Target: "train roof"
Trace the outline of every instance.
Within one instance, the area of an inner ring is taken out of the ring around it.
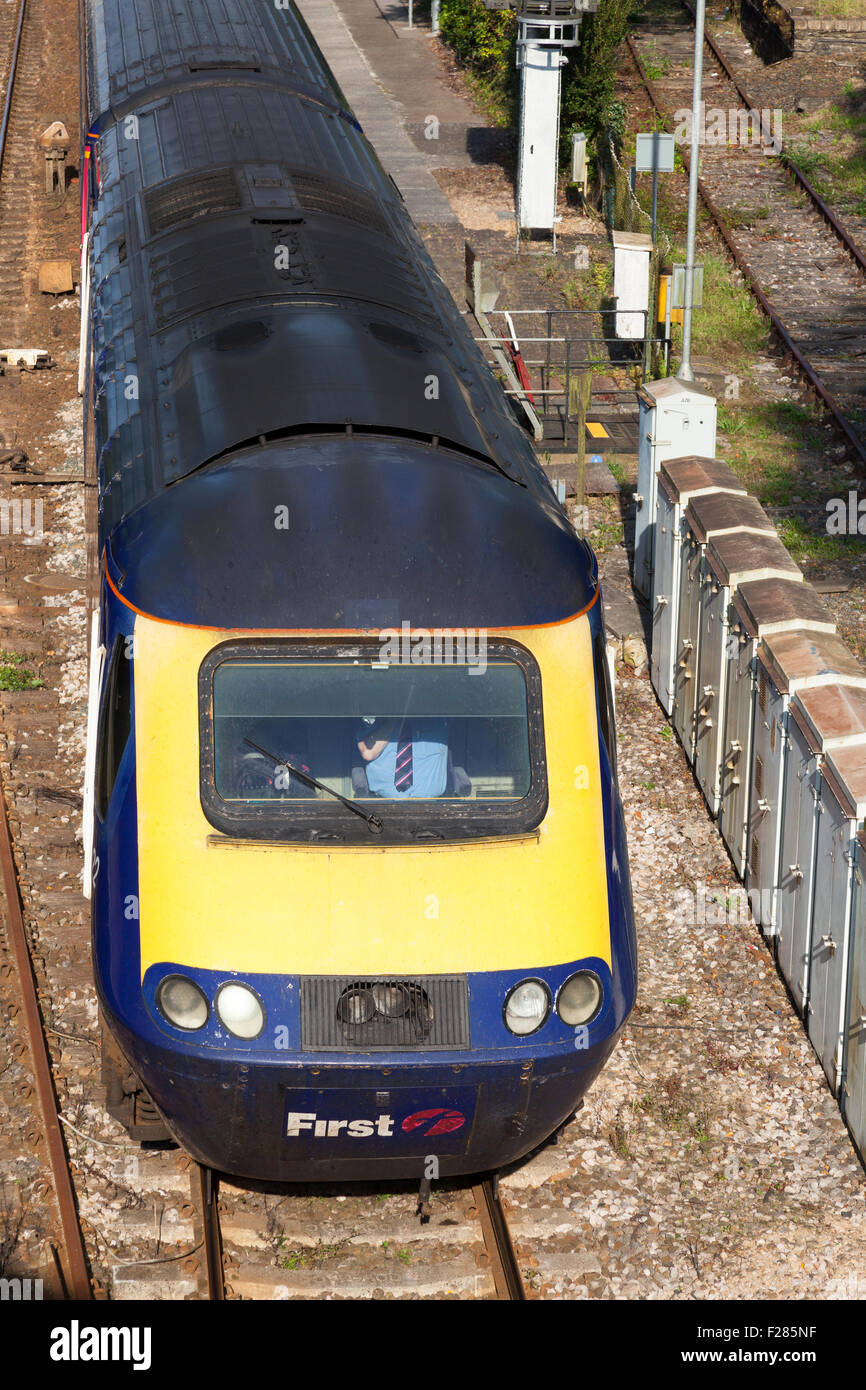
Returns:
[[[206,87],[230,77],[247,82],[284,86],[350,115],[347,102],[296,6],[278,7],[274,0],[183,0],[182,6],[164,0],[88,0],[86,38],[89,119],[91,128],[122,116],[142,102],[182,85]]]
[[[397,191],[352,117],[294,6],[284,10],[261,0],[88,0],[89,110],[98,123],[98,193],[90,234],[94,430],[98,453],[100,549],[113,536],[116,555],[144,525],[170,576],[189,548],[172,520],[172,507],[183,510],[185,531],[204,537],[195,520],[196,496],[211,522],[221,464],[256,450],[269,466],[239,468],[245,477],[272,478],[277,457],[298,473],[297,436],[334,435],[332,466],[349,459],[347,430],[379,436],[393,464],[403,440],[407,471],[423,456],[427,473],[460,454],[463,480],[507,474],[501,486],[524,496],[519,508],[530,537],[569,529],[542,468],[434,265]],[[588,580],[566,599],[553,582],[551,608],[563,617],[585,604]],[[174,616],[167,587],[139,566],[136,579]],[[481,517],[481,491],[460,487],[466,511]],[[242,581],[258,592],[263,585],[244,571]],[[156,536],[157,521],[167,529],[164,547]],[[331,474],[349,480],[353,470],[340,467]],[[390,485],[400,490],[396,465]]]
[[[339,434],[303,437],[250,448],[175,484],[125,519],[113,532],[106,561],[112,582],[125,602],[145,613],[165,620],[209,627],[302,630],[383,628],[409,622],[413,628],[535,626],[565,620],[590,606],[597,592],[595,559],[555,505],[541,506],[528,490],[487,465],[450,450],[411,440]]]

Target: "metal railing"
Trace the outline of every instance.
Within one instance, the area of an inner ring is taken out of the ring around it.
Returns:
[[[573,406],[573,386],[588,372],[625,366],[639,369],[635,385],[642,384],[648,373],[654,350],[663,356],[667,371],[670,354],[670,338],[649,335],[650,310],[646,309],[623,310],[612,300],[612,307],[603,309],[531,309],[489,310],[486,318],[504,320],[504,331],[486,333],[476,342],[508,351],[515,365],[520,361],[534,379],[530,384],[503,388],[506,395],[522,400],[541,400],[545,415],[560,414],[564,444],[568,444],[569,428],[575,417]],[[643,332],[636,338],[622,338],[603,329],[615,327],[618,317],[626,314],[640,317]],[[569,324],[580,318],[595,320],[600,331],[580,335],[568,332]],[[529,332],[519,331],[515,319],[526,323]],[[558,320],[564,320],[563,331],[557,332]],[[529,356],[525,349],[543,354]]]

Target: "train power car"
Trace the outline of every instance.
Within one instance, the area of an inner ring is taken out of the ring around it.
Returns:
[[[98,460],[100,607],[93,651],[88,836],[96,984],[106,1027],[109,1106],[144,1137],[166,1130],[200,1162],[232,1175],[273,1180],[416,1178],[494,1170],[530,1152],[573,1113],[609,1055],[635,1001],[636,948],[597,566],[589,545],[575,534],[413,226],[295,7],[245,0],[87,0],[89,331],[89,435]]]

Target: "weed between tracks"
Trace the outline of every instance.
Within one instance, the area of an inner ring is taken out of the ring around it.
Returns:
[[[7,691],[21,691],[43,687],[45,683],[24,665],[25,657],[16,653],[6,652],[0,652],[0,690]]]
[[[338,1241],[329,1243],[318,1240],[315,1247],[284,1249],[287,1243],[285,1237],[279,1237],[277,1243],[277,1263],[282,1269],[295,1270],[320,1267],[344,1253],[358,1231],[354,1230]]]

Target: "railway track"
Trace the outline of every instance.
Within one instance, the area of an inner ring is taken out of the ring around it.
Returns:
[[[708,133],[749,143],[702,144],[699,193],[727,248],[770,322],[781,348],[808,388],[827,410],[860,471],[866,472],[866,362],[860,346],[866,333],[866,258],[849,232],[786,153],[777,131],[764,129],[768,138],[762,142],[757,123],[740,117],[758,110],[713,39],[708,41],[703,88]],[[647,23],[627,40],[632,59],[654,107],[670,130],[675,114],[691,107],[693,30],[684,23]]]
[[[203,1296],[211,1300],[315,1298],[460,1298],[522,1301],[526,1297],[522,1274],[495,1177],[487,1176],[471,1187],[447,1185],[435,1193],[429,1221],[422,1225],[414,1211],[415,1193],[391,1194],[366,1190],[359,1196],[314,1189],[261,1192],[224,1181],[211,1170],[197,1165],[194,1180],[201,1231],[201,1261],[196,1262],[204,1282]]]
[[[31,177],[34,164],[34,131],[28,123],[38,93],[41,35],[32,0],[19,0],[0,6],[0,72],[2,76],[0,124],[0,304],[3,308],[0,347],[21,346],[19,339],[25,320],[29,291],[27,251],[27,232],[32,219],[34,196]]]
[[[0,931],[0,1002],[9,1021],[0,1040],[0,1275],[43,1278],[47,1295],[128,1299],[378,1297],[496,1298],[519,1286],[519,1275],[503,1272],[508,1247],[501,1207],[469,1197],[464,1186],[435,1191],[430,1222],[422,1226],[415,1214],[415,1191],[346,1193],[333,1189],[256,1192],[214,1179],[177,1148],[140,1148],[106,1113],[100,1066],[100,1029],[90,955],[89,905],[81,893],[81,821],[89,616],[95,595],[93,458],[81,459],[81,407],[75,389],[78,315],[33,293],[34,265],[77,243],[77,199],[71,192],[61,214],[41,196],[42,173],[32,137],[54,116],[74,127],[79,85],[62,54],[76,44],[80,16],[79,0],[30,0],[0,7],[0,72],[4,73],[5,145],[0,193],[0,290],[4,332],[18,345],[48,337],[58,365],[48,373],[13,373],[0,380],[0,432],[26,445],[32,476],[0,466],[0,652],[16,652],[41,685],[0,695],[0,776],[8,805],[9,847],[4,859],[0,813],[0,858],[7,890]],[[487,1253],[481,1213],[499,1235]],[[49,16],[56,43],[44,43]]]

